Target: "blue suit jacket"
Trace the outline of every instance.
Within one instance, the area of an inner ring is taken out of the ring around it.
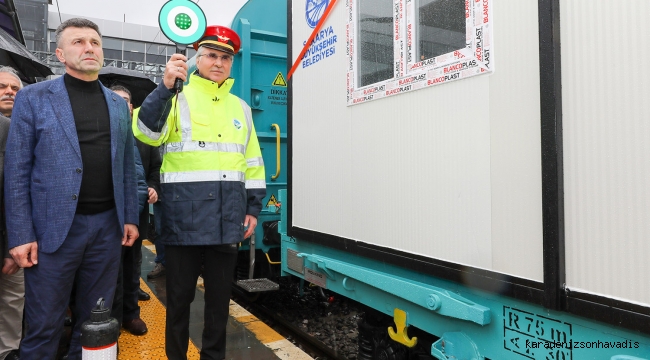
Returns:
[[[64,77],[27,86],[18,93],[14,104],[5,157],[5,204],[8,240],[10,248],[38,240],[38,250],[47,253],[54,253],[65,240],[74,218],[81,184],[83,167],[75,123],[69,97],[64,82]],[[112,173],[115,203],[121,231],[126,223],[138,225],[138,200],[134,158],[134,143],[129,112],[124,99],[102,86],[110,117]]]

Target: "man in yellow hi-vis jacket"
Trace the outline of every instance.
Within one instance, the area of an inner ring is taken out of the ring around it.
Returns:
[[[190,75],[190,83],[178,94],[172,89],[176,78],[187,80],[186,56],[174,54],[166,66],[163,81],[147,98],[134,116],[133,130],[137,138],[147,144],[163,147],[163,161],[161,169],[162,232],[159,239],[166,247],[167,293],[166,354],[171,359],[186,359],[188,345],[190,304],[194,298],[195,287],[202,265],[205,288],[205,318],[201,358],[224,359],[231,282],[237,257],[237,243],[253,234],[266,192],[264,168],[259,145],[253,124],[250,107],[242,100],[229,93],[234,81],[230,76],[233,57],[239,50],[240,42],[238,35],[231,29],[219,26],[209,26],[204,35],[193,47],[198,50],[196,60],[197,71]]]

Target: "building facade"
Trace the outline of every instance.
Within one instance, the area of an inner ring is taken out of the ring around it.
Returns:
[[[164,36],[158,27],[94,18],[88,18],[99,26],[102,33],[104,56],[104,66],[112,66],[139,71],[150,77],[154,82],[158,83],[162,80],[165,64],[176,51],[176,46]],[[74,15],[48,11],[48,0],[14,0],[21,24],[27,48],[46,64],[51,67],[55,75],[62,75],[65,71],[64,66],[58,60],[55,54],[56,46],[55,31],[61,22],[78,16]],[[191,47],[187,49],[188,59],[196,53]]]
[[[48,11],[48,0],[15,0],[14,5],[18,14],[23,35],[26,47],[31,51],[40,51],[38,52],[48,51],[47,29]]]

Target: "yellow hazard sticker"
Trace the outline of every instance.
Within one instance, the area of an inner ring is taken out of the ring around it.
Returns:
[[[274,86],[287,87],[287,84],[281,72],[279,72],[275,78],[272,85]]]
[[[272,194],[269,200],[266,205],[268,207],[272,206],[276,206],[278,203],[278,202],[275,196]]]

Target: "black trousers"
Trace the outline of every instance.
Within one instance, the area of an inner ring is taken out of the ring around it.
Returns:
[[[142,239],[138,238],[131,247],[122,246],[122,253],[118,276],[118,280],[110,316],[116,318],[121,326],[124,321],[132,320],[136,318],[140,318],[140,309],[138,301],[138,292],[140,288],[140,274],[142,254]]]
[[[169,359],[179,360],[187,359],[189,336],[190,304],[194,300],[197,280],[203,264],[203,277],[205,289],[204,324],[200,360],[220,360],[225,359],[226,335],[226,326],[228,321],[231,290],[231,285],[237,258],[237,244],[210,246],[166,246],[166,280],[167,298],[166,321],[166,354]]]

